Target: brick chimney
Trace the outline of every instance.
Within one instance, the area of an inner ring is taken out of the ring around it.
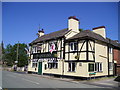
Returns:
[[[105,26],[99,26],[101,27],[97,27],[93,28],[93,32],[94,32],[100,35],[105,38],[106,38],[106,33]]]
[[[38,34],[37,32],[38,37],[40,37],[44,35],[44,30],[42,29],[43,30],[38,30]]]
[[[70,16],[68,19],[68,30],[71,30],[78,33],[79,31],[79,19],[76,18],[76,16]]]

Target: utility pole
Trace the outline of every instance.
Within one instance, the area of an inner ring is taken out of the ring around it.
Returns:
[[[19,40],[17,46],[17,50],[16,54],[17,53],[16,58],[16,62],[18,65],[18,58],[19,52],[18,54],[19,46]]]

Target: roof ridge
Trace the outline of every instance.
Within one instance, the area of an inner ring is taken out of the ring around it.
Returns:
[[[64,30],[68,30],[68,28],[67,28],[53,32],[51,32],[47,34],[43,35],[43,36],[47,35],[58,32]],[[42,36],[41,35],[41,37],[42,37]],[[40,38],[40,37],[39,36],[39,38]]]

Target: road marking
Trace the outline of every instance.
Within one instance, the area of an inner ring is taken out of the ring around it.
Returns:
[[[25,80],[36,84],[40,84],[37,82],[36,82],[23,78],[21,79]]]

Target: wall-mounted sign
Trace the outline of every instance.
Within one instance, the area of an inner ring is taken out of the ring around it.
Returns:
[[[46,58],[56,58],[55,55],[57,52],[53,52],[52,54],[49,52],[45,53],[34,53],[33,55],[33,59],[37,59]]]

